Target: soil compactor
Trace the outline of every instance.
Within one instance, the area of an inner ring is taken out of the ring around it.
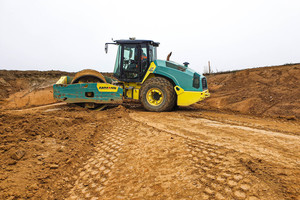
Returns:
[[[159,112],[172,110],[175,106],[188,106],[204,99],[210,96],[207,86],[207,82],[206,78],[188,67],[187,62],[182,65],[169,60],[170,54],[166,61],[157,59],[157,49],[159,43],[149,40],[139,40],[132,39],[128,40],[116,40],[112,43],[106,43],[105,48],[106,54],[109,44],[119,45],[113,74],[114,80],[108,77],[104,77],[100,72],[88,69],[78,72],[72,80],[69,76],[62,76],[53,87],[53,94],[55,99],[69,103],[75,103],[88,108],[98,108],[104,105],[111,104],[121,104],[124,99],[128,99],[139,100],[146,110]]]

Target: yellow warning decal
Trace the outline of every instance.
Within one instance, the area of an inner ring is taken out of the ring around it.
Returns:
[[[97,83],[97,87],[100,93],[101,92],[116,92],[118,91],[118,87],[114,85],[106,83]]]

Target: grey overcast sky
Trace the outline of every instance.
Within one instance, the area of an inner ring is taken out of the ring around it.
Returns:
[[[202,73],[209,60],[214,71],[221,71],[300,62],[300,0],[294,0],[157,0],[145,1],[137,0],[22,0],[0,0],[0,69],[19,70],[50,70],[79,71],[86,68],[95,69],[99,71],[113,71],[116,51],[116,47],[110,45],[108,55],[104,51],[104,42],[111,42],[111,38],[118,39],[127,39],[132,36],[141,39],[149,39],[162,43],[158,49],[158,59],[166,59],[168,52],[173,51],[171,60],[181,63],[186,61],[190,63],[190,67]]]

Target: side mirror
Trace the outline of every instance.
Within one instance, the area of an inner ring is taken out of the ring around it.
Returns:
[[[105,47],[105,52],[107,55],[108,51],[108,44],[106,42]]]

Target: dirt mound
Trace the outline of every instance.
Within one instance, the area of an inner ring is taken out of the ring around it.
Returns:
[[[206,109],[236,111],[245,114],[250,114],[266,116],[290,118],[291,119],[296,118],[300,118],[300,64],[288,65],[281,66],[250,69],[229,73],[215,74],[207,75],[209,89],[211,93],[211,98],[199,103],[200,107]]]
[[[0,99],[8,98],[10,94],[24,90],[34,90],[39,88],[43,88],[51,85],[55,83],[59,78],[61,76],[65,75],[74,76],[74,73],[65,72],[57,71],[22,71],[4,70],[0,70]]]
[[[0,108],[2,107],[8,109],[16,109],[29,107],[42,105],[49,104],[56,102],[56,101],[53,97],[53,91],[52,86],[47,86],[49,87],[36,89],[31,91],[32,90],[26,90],[14,93],[15,94],[10,95],[10,97],[6,99],[2,102],[2,106],[0,106]]]
[[[30,107],[34,106],[47,104],[55,102],[54,98],[53,100],[52,86],[59,78],[61,76],[65,75],[74,76],[74,73],[63,72],[59,71],[18,71],[0,70],[0,108],[12,109],[16,109],[26,107]]]

